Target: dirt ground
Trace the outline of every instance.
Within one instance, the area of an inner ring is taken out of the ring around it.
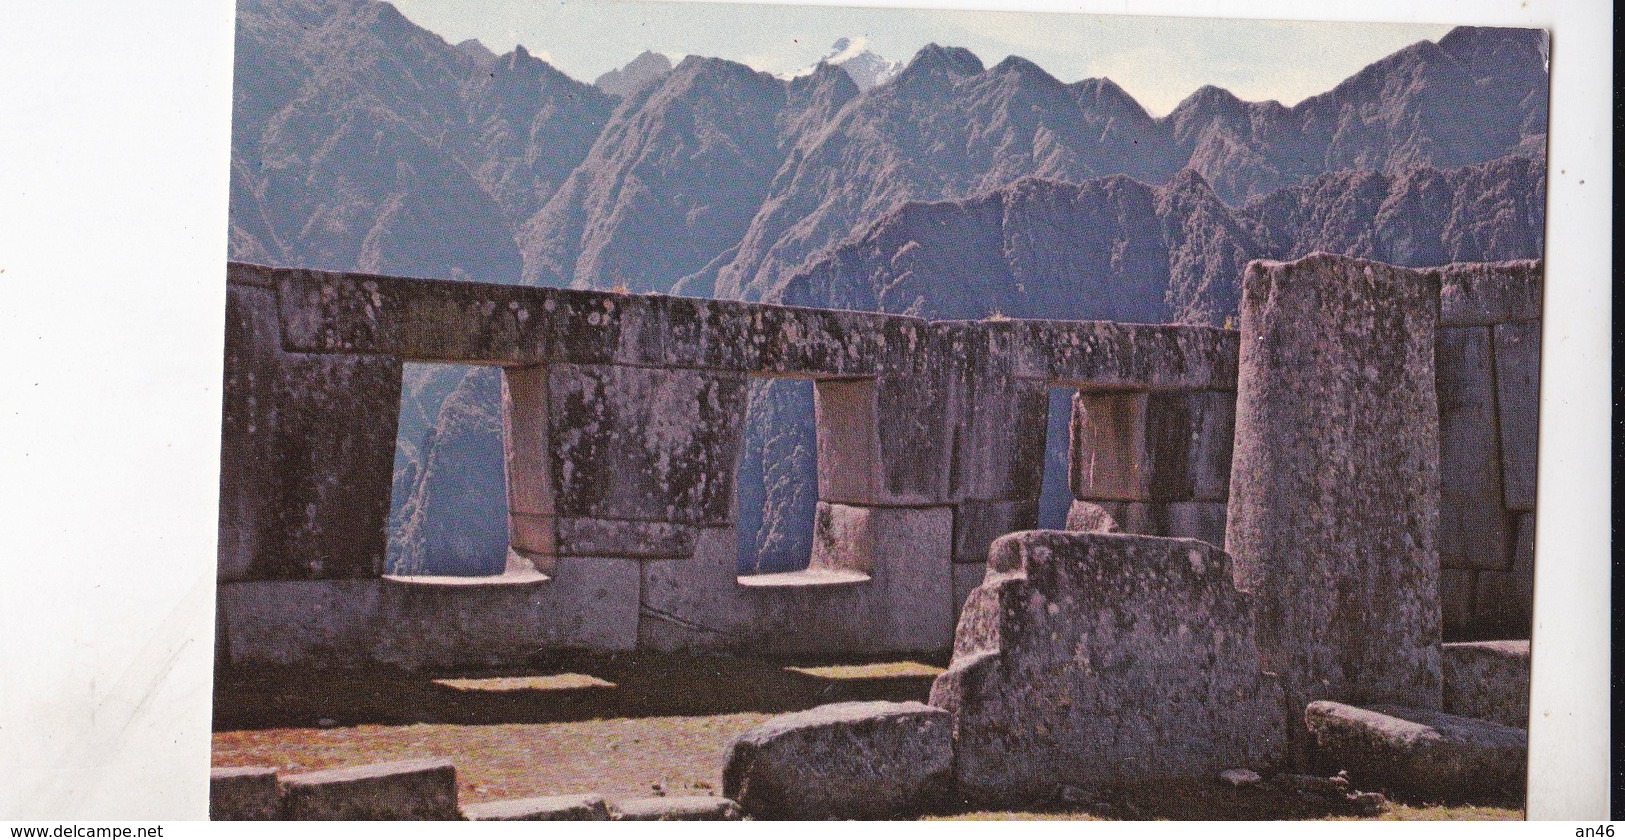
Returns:
[[[721,768],[732,737],[776,714],[847,700],[924,700],[942,663],[914,661],[807,666],[729,658],[640,655],[556,656],[522,671],[428,675],[385,670],[362,673],[264,668],[216,675],[212,764],[216,766],[271,766],[287,772],[415,758],[445,757],[456,764],[463,803],[576,792],[597,792],[607,796],[721,794]],[[1232,789],[1215,782],[1197,782],[1181,787],[1112,791],[1101,797],[1112,805],[1051,813],[957,814],[960,819],[1305,819],[1346,817],[1334,806],[1272,791]],[[1522,819],[1516,809],[1396,805],[1386,819]]]

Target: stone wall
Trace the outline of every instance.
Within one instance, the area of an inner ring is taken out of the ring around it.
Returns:
[[[420,280],[230,264],[220,553],[220,638],[222,662],[440,667],[498,664],[550,648],[748,650],[762,655],[946,651],[963,596],[980,581],[988,545],[1001,534],[1035,526],[1043,455],[1047,388],[1055,385],[1163,395],[1222,391],[1234,385],[1235,334],[1212,328],[1031,321],[929,322],[906,317],[667,297]],[[501,367],[511,555],[505,573],[489,578],[394,577],[381,574],[402,361],[463,363]],[[797,377],[814,380],[819,468],[812,562],[803,572],[738,576],[735,488],[749,376]]]
[[[392,662],[404,665],[496,664],[541,648],[752,650],[771,654],[945,651],[961,604],[982,579],[989,544],[1000,535],[1036,527],[1049,387],[1075,388],[1068,478],[1075,500],[1101,508],[1126,532],[1224,542],[1236,395],[1238,333],[1216,328],[1012,320],[929,322],[905,317],[669,297],[406,279],[229,264],[219,554],[221,654],[226,662]],[[1441,285],[1438,367],[1444,629],[1451,638],[1527,635],[1532,564],[1534,449],[1538,380],[1540,263],[1527,262],[1428,269]],[[382,575],[402,361],[458,363],[501,367],[511,554],[507,572],[492,578],[393,578]],[[762,375],[814,379],[818,484],[812,564],[803,572],[738,577],[735,490],[748,380]]]
[[[1440,584],[1444,635],[1451,639],[1529,638],[1531,627],[1535,483],[1543,265],[1527,260],[1488,264],[1455,264],[1422,271],[1441,286],[1436,361],[1440,432]],[[1075,500],[1100,507],[1124,533],[1198,538],[1222,546],[1230,482],[1236,382],[1232,379],[1215,389],[1162,392],[1082,388],[1074,399],[1069,477]]]

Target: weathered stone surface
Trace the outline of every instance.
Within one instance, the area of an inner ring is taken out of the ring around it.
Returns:
[[[1139,501],[1151,499],[1151,464],[1146,445],[1148,393],[1143,392],[1080,392],[1074,397],[1068,459],[1071,466],[1071,485],[1074,499]]]
[[[1020,320],[1003,322],[1012,331],[1013,372],[1017,377],[1044,380],[1054,384],[1083,388],[1125,388],[1160,390],[1187,390],[1204,389],[1233,390],[1236,379],[1236,334],[1232,331],[1196,326],[1127,324],[1100,321],[1080,322]],[[980,322],[996,329],[1002,326],[997,322]]]
[[[1481,571],[1477,574],[1472,629],[1476,635],[1506,638],[1523,638],[1531,635],[1532,615],[1535,513],[1517,514],[1512,566],[1506,571]]]
[[[942,396],[942,375],[914,377],[886,376],[875,379],[824,380],[817,382],[815,393],[818,481],[821,497],[829,501],[873,505],[941,504],[948,496],[951,429],[948,425],[948,406]]]
[[[1448,327],[1439,329],[1437,357],[1440,451],[1440,517],[1438,549],[1443,565],[1452,568],[1505,568],[1507,535],[1502,507],[1502,460],[1496,418],[1496,384],[1492,364],[1490,330],[1482,327]]]
[[[508,504],[510,547],[530,555],[551,556],[557,554],[556,531],[553,524],[555,488],[553,483],[548,391],[548,371],[545,365],[503,368],[502,384],[504,456]]]
[[[1541,334],[1541,322],[1497,324],[1493,332],[1496,382],[1500,425],[1500,451],[1503,462],[1502,473],[1506,507],[1511,510],[1533,511],[1535,504],[1539,409]]]
[[[694,527],[666,522],[559,517],[555,520],[558,554],[578,556],[639,558],[644,559],[686,557],[693,553]]]
[[[989,379],[968,385],[957,416],[958,432],[955,436],[956,453],[953,492],[955,498],[967,500],[1037,500],[1040,494],[1048,404],[1047,388],[1040,382]]]
[[[741,442],[746,394],[744,378],[686,371],[610,366],[555,364],[549,366],[551,436],[554,442],[553,482],[556,489],[555,512],[562,516],[671,522],[689,524],[727,524],[730,520],[734,473]]]
[[[521,365],[546,361],[591,364],[666,365],[682,368],[820,376],[843,376],[911,373],[918,364],[928,325],[918,319],[878,314],[619,293],[400,278],[298,269],[270,269],[232,264],[232,276],[279,289],[284,337],[289,349],[311,352],[355,352],[389,354],[408,359],[478,364]]]
[[[947,798],[953,779],[952,721],[946,711],[915,702],[898,703],[878,701],[838,703],[776,717],[739,734],[730,745],[723,777],[724,795],[736,801],[753,818],[782,819],[882,819],[917,815],[939,806]]]
[[[1497,263],[1459,263],[1426,270],[1440,280],[1440,323],[1449,326],[1481,326],[1516,321],[1534,321],[1542,318],[1543,280],[1543,262],[1538,260],[1519,260]]]
[[[1527,733],[1521,729],[1436,711],[1385,705],[1361,708],[1331,701],[1315,701],[1308,705],[1304,720],[1323,759],[1346,770],[1354,782],[1362,788],[1381,787],[1392,795],[1429,802],[1448,801],[1486,803],[1521,801],[1524,791],[1527,763]]]
[[[282,514],[274,491],[278,457],[275,449],[277,364],[280,343],[274,290],[238,284],[236,271],[227,287],[225,321],[219,526],[220,534],[217,576],[220,581],[247,579],[261,552],[278,553]]]
[[[684,796],[680,797],[653,797],[616,800],[610,803],[611,819],[619,821],[733,821],[742,819],[742,814],[737,803],[725,798],[706,796]]]
[[[411,578],[362,581],[253,581],[220,585],[217,603],[227,661],[235,666],[290,665],[353,667],[379,663],[412,669],[491,666],[525,660],[538,650],[563,647],[607,651],[631,650],[637,643],[641,572],[638,561],[612,558],[560,558],[548,579],[534,574],[485,578]]]
[[[1469,632],[1474,622],[1474,600],[1479,575],[1483,573],[1476,570],[1451,568],[1441,568],[1439,586],[1441,607],[1442,633],[1455,637],[1459,637]]]
[[[448,759],[425,759],[384,763],[288,775],[282,778],[284,794],[284,818],[290,820],[458,820],[456,770]]]
[[[1266,669],[1281,675],[1294,708],[1316,699],[1403,703],[1436,709],[1440,703],[1438,514],[1439,446],[1435,360],[1438,287],[1436,277],[1357,259],[1318,254],[1291,263],[1253,262],[1243,280],[1235,449],[1225,547],[1236,560],[1238,585],[1258,599],[1259,638]]]
[[[732,528],[701,529],[692,559],[644,561],[639,646],[662,651],[700,650],[748,652],[754,655],[913,653],[945,650],[951,642],[953,629],[952,509],[867,509],[838,505],[821,505],[850,532],[853,545],[874,545],[873,553],[853,554],[847,548],[814,560],[820,567],[796,576],[756,576],[788,579],[780,585],[743,586],[737,572],[737,536]],[[870,567],[867,573],[844,568],[841,563]],[[819,569],[846,575],[818,577]]]
[[[1490,721],[1527,730],[1530,710],[1530,642],[1526,640],[1491,641],[1446,643],[1443,647],[1443,710],[1447,713]]]
[[[279,819],[281,800],[275,767],[217,767],[210,770],[209,802],[209,819],[217,821],[270,820]]]
[[[1227,508],[1224,502],[1174,502],[1166,505],[1167,536],[1173,537],[1199,539],[1217,547],[1224,544]]]
[[[964,564],[956,563],[953,567],[953,599],[954,609],[953,618],[956,626],[962,609],[972,591],[983,583],[986,572],[986,564]]]
[[[573,794],[486,802],[463,806],[462,811],[465,818],[472,821],[604,821],[610,819],[605,799],[597,794]]]
[[[1065,522],[1065,530],[1072,531],[1113,533],[1121,530],[1115,518],[1107,508],[1098,503],[1075,500],[1070,505]]]
[[[1259,670],[1248,597],[1232,585],[1228,558],[1221,551],[1199,542],[1113,534],[1031,531],[1005,536],[993,545],[986,581],[970,595],[960,619],[951,666],[933,685],[930,702],[955,714],[958,793],[973,802],[1013,806],[1050,800],[1063,785],[1087,788],[1181,777],[1208,777],[1235,766],[1271,767],[1281,758],[1286,726],[1278,686]]]
[[[985,564],[989,547],[994,540],[1005,534],[1036,527],[1038,518],[1038,500],[988,502],[966,501],[956,505],[954,525],[954,560],[958,563]]]

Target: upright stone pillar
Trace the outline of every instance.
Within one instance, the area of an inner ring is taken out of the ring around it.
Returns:
[[[1236,563],[1237,584],[1253,593],[1257,605],[1260,648],[1267,669],[1282,675],[1295,742],[1301,747],[1304,707],[1311,700],[1325,699],[1357,704],[1384,703],[1437,709],[1441,701],[1439,562],[1436,539],[1439,517],[1439,412],[1434,374],[1439,287],[1436,277],[1360,259],[1315,254],[1292,263],[1254,261],[1245,272],[1241,305],[1238,395],[1226,546]]]

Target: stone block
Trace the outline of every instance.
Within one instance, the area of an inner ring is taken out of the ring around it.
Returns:
[[[1537,458],[1540,378],[1541,324],[1537,322],[1497,324],[1493,332],[1496,387],[1500,426],[1500,449],[1506,509],[1533,512],[1536,499]]]
[[[1225,548],[1236,559],[1238,585],[1258,599],[1259,635],[1265,668],[1282,676],[1293,708],[1315,699],[1390,702],[1437,709],[1440,701],[1439,502],[1439,408],[1435,368],[1438,289],[1436,276],[1354,258],[1315,254],[1292,263],[1253,261],[1243,278],[1235,446]],[[1294,753],[1301,756],[1305,733],[1294,724]]]
[[[234,667],[301,666],[357,667],[368,665],[375,642],[381,583],[380,579],[320,581],[249,581],[220,584],[217,589],[217,615],[224,643],[224,659]]]
[[[723,776],[723,795],[738,802],[752,818],[810,820],[835,819],[882,819],[915,816],[943,805],[953,782],[953,723],[946,711],[915,702],[872,702],[837,703],[776,717],[742,732],[730,744]]]
[[[554,511],[555,490],[552,477],[548,387],[548,371],[545,365],[504,368],[502,374],[503,428],[507,495],[510,514],[536,514],[551,515]],[[552,552],[550,543],[547,549],[535,548],[530,550]]]
[[[276,495],[276,388],[279,377],[280,339],[274,290],[238,285],[235,281],[227,286],[225,321],[219,527],[218,581],[248,580],[256,555],[274,549],[281,533]]]
[[[742,813],[737,803],[725,798],[711,796],[682,796],[678,797],[656,797],[621,799],[610,802],[611,819],[618,821],[736,821],[742,819]]]
[[[746,352],[752,372],[819,377],[874,376],[883,373],[912,373],[920,350],[926,342],[924,321],[873,313],[778,306],[758,305],[751,307],[746,336]]]
[[[1048,410],[1048,388],[1043,382],[1011,379],[987,375],[958,380],[954,385],[956,431],[953,437],[955,452],[952,493],[956,500],[1036,500],[1040,497]]]
[[[951,666],[933,685],[930,703],[955,715],[958,792],[971,803],[1015,807],[1052,801],[1063,786],[1089,789],[1181,778],[1209,778],[1230,767],[1271,767],[1281,758],[1286,727],[1278,684],[1259,670],[1249,597],[1233,587],[1227,555],[1201,542],[1114,534],[1032,531],[1004,536],[993,545],[985,582],[970,595],[960,618]]]
[[[219,821],[275,820],[280,818],[281,799],[275,767],[217,767],[210,770],[209,798],[209,820]]]
[[[529,661],[539,649],[574,648],[610,652],[634,649],[637,641],[641,572],[638,561],[628,558],[559,558],[547,578],[535,573],[477,578],[389,578],[364,581],[262,581],[221,584],[217,600],[226,660],[234,667],[278,666],[361,667],[382,664],[409,669],[511,666]]]
[[[1535,321],[1541,319],[1543,292],[1543,262],[1538,260],[1519,260],[1495,263],[1457,263],[1426,271],[1440,279],[1440,323],[1449,326],[1482,326],[1517,321]]]
[[[1197,539],[1218,547],[1224,543],[1227,506],[1222,502],[1175,502],[1166,504],[1166,536],[1172,537]]]
[[[1443,710],[1451,714],[1490,721],[1527,730],[1530,710],[1530,643],[1527,639],[1446,643],[1442,649],[1443,673]]]
[[[686,524],[727,524],[730,520],[735,468],[741,447],[747,387],[742,377],[689,371],[554,363],[549,370],[555,511],[562,516],[668,522]]]
[[[585,557],[658,558],[690,557],[694,549],[694,526],[655,522],[567,517],[558,517],[555,522],[559,554]]]
[[[952,517],[951,508],[901,509],[855,509],[850,506],[824,505],[851,533],[848,545],[874,546],[872,554],[825,555],[810,572],[756,577],[773,579],[766,585],[745,585],[737,573],[737,536],[732,528],[701,529],[692,559],[644,561],[639,643],[642,648],[665,651],[731,651],[760,656],[897,654],[942,651],[950,644],[953,630]],[[840,569],[839,563],[870,566],[867,574]]]
[[[1443,636],[1459,638],[1469,633],[1474,623],[1474,599],[1480,572],[1476,570],[1444,567],[1440,571],[1440,593],[1442,628]]]
[[[284,818],[290,820],[458,820],[456,771],[451,762],[443,758],[392,762],[287,775],[282,778],[284,794]]]
[[[1449,568],[1505,568],[1507,536],[1502,509],[1502,462],[1497,431],[1495,386],[1489,329],[1480,327],[1448,327],[1439,329],[1437,354],[1440,450],[1440,522],[1438,548],[1442,563]]]
[[[1142,392],[1080,392],[1074,397],[1068,460],[1071,466],[1071,489],[1077,499],[1139,501],[1151,498],[1151,463],[1147,451],[1147,408],[1149,394]]]
[[[1065,531],[1116,533],[1122,529],[1108,508],[1098,503],[1074,499],[1069,508],[1065,522]]]
[[[605,799],[597,794],[571,794],[564,795],[493,801],[463,806],[463,816],[469,821],[605,821],[610,818]]]
[[[874,380],[880,464],[880,494],[875,497],[875,503],[897,505],[928,505],[945,503],[951,498],[952,452],[954,419],[949,400],[943,398],[952,381],[944,369],[913,376],[883,375]]]
[[[1506,638],[1523,638],[1531,635],[1532,623],[1535,517],[1533,513],[1516,514],[1512,567],[1504,571],[1481,571],[1477,575],[1474,606],[1471,623],[1474,634]]]
[[[1527,733],[1522,729],[1436,711],[1384,705],[1361,708],[1331,701],[1315,701],[1308,705],[1304,720],[1322,760],[1348,772],[1353,784],[1364,789],[1381,788],[1391,795],[1415,801],[1490,804],[1522,802],[1527,768]]]
[[[1038,520],[1038,504],[1035,500],[986,502],[978,501],[966,501],[956,505],[954,525],[954,559],[956,563],[986,564],[988,548],[995,539],[1008,533],[1036,528]]]
[[[954,623],[957,624],[962,609],[972,591],[983,583],[986,572],[985,563],[979,564],[967,564],[955,563],[952,570],[953,582]]]
[[[1232,331],[1200,326],[1127,324],[1101,321],[1083,322],[1023,320],[1005,322],[1013,332],[1013,373],[1017,376],[1070,387],[1145,390],[1188,390],[1207,389],[1233,391],[1236,380],[1236,334]]]

